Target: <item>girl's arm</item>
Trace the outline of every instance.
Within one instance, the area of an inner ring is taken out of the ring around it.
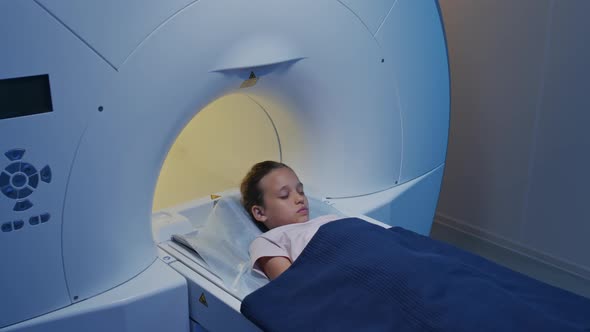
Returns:
[[[291,266],[291,262],[288,258],[281,256],[277,256],[273,257],[262,257],[258,259],[258,263],[260,267],[270,280],[274,280],[276,278]]]

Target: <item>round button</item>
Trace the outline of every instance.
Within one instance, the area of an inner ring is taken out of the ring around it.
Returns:
[[[13,175],[11,181],[13,186],[18,189],[24,187],[27,183],[28,177],[23,173],[20,172]]]
[[[9,160],[13,161],[22,159],[23,155],[24,155],[25,151],[24,149],[13,149],[6,152],[5,151],[5,155]]]
[[[18,201],[15,205],[13,209],[13,211],[18,211],[16,212],[24,211],[32,207],[34,205],[27,199],[23,200],[25,201]]]
[[[18,192],[16,189],[9,185],[6,185],[1,188],[2,193],[8,197],[9,198],[13,199],[17,199],[18,197]]]
[[[31,176],[35,174],[37,171],[34,166],[28,163],[22,163],[21,166],[21,172],[25,173],[27,176]]]
[[[10,175],[8,173],[4,172],[0,172],[0,187],[2,187],[9,184],[10,180]]]
[[[13,174],[20,171],[21,165],[21,163],[20,162],[16,162],[9,165],[5,168],[5,171],[10,174]]]
[[[35,188],[33,189],[37,188],[37,187],[39,180],[39,176],[38,174],[34,174],[34,175],[29,177],[29,183],[28,183],[30,187]]]
[[[14,230],[18,230],[22,228],[24,225],[24,221],[22,220],[16,220],[18,221],[14,221],[13,224]]]
[[[41,215],[40,216],[41,223],[45,223],[50,220],[50,215],[49,213],[45,213]]]
[[[34,217],[30,217],[29,220],[30,225],[38,225],[40,223],[40,219],[39,216],[32,216]]]
[[[3,223],[0,228],[1,228],[2,232],[11,232],[13,229],[12,223],[10,222],[5,222],[7,223]]]
[[[47,165],[40,171],[41,179],[44,182],[49,183],[51,182],[52,174],[50,167]]]
[[[18,190],[18,199],[26,198],[27,197],[33,193],[33,191],[29,188],[25,187]]]

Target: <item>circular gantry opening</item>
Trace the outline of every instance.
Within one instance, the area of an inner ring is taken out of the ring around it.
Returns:
[[[232,94],[217,99],[198,112],[180,133],[167,155],[159,176],[154,197],[152,210],[156,211],[226,190],[238,187],[243,177],[253,164],[262,160],[281,160],[280,144],[275,127],[267,110],[254,98],[243,94]]]

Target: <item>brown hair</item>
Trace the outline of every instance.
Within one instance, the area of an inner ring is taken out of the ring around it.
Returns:
[[[261,223],[256,221],[251,210],[254,205],[258,205],[263,206],[263,192],[258,183],[268,174],[273,170],[281,168],[287,168],[292,169],[284,163],[273,161],[263,161],[252,166],[252,167],[242,181],[240,188],[241,196],[241,203],[250,216],[251,218],[262,231],[267,231],[268,229]]]

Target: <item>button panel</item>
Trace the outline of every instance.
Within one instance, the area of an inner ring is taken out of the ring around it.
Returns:
[[[0,231],[6,233],[20,230],[24,228],[26,224],[24,219],[19,219],[11,222],[4,222],[0,224]],[[48,213],[44,213],[40,215],[36,215],[29,217],[28,222],[29,225],[33,227],[49,222],[52,216]]]
[[[32,202],[26,198],[32,195],[39,184],[39,179],[46,183],[50,183],[52,179],[52,171],[48,164],[42,168],[40,172],[31,164],[23,161],[21,161],[26,151],[23,149],[12,149],[3,154],[12,162],[2,170],[0,170],[0,191],[9,199],[17,200],[12,211],[19,212],[27,210],[33,206]]]
[[[26,150],[17,148],[5,152],[4,155],[9,161],[8,165],[0,166],[0,192],[9,199],[15,200],[13,210],[20,216],[10,221],[0,220],[0,234],[25,230],[29,227],[37,227],[51,221],[51,214],[46,212],[39,214],[24,216],[20,215],[24,212],[32,208],[34,204],[29,198],[39,186],[40,180],[48,184],[52,182],[52,171],[49,165],[45,165],[40,171],[33,165],[23,160]]]

